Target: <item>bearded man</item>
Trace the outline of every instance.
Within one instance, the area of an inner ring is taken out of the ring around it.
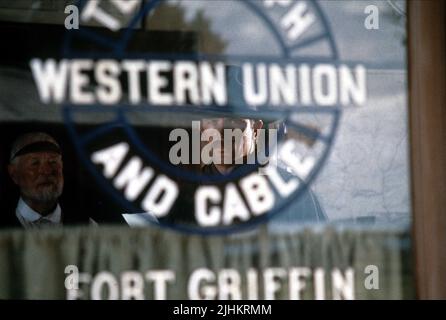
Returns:
[[[20,190],[20,197],[17,204],[15,212],[15,216],[8,217],[10,226],[22,227],[26,229],[40,228],[50,226],[61,226],[66,224],[89,223],[80,217],[74,217],[64,212],[59,204],[59,198],[62,193],[64,185],[63,166],[62,153],[59,145],[54,138],[45,133],[39,132],[33,132],[22,135],[16,139],[12,145],[8,168],[8,172],[13,182],[17,185]]]

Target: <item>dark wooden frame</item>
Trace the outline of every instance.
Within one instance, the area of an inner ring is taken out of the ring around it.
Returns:
[[[417,297],[421,299],[446,299],[446,0],[408,0],[408,23],[409,85],[409,105],[411,152],[412,184],[413,231],[415,261]]]

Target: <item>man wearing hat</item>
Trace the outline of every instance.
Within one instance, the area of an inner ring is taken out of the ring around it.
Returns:
[[[255,157],[257,150],[272,148],[266,142],[270,143],[265,133],[265,141],[259,138],[259,132],[262,128],[266,130],[275,129],[278,135],[284,135],[286,131],[284,120],[280,114],[265,114],[255,106],[246,104],[243,97],[242,83],[240,79],[240,67],[231,64],[228,68],[228,104],[225,114],[217,113],[212,116],[208,114],[200,120],[200,128],[202,132],[210,129],[219,133],[214,139],[213,135],[208,141],[202,141],[201,148],[212,144],[212,158],[210,163],[203,163],[200,167],[200,174],[217,178],[231,173],[237,170],[242,170],[250,166],[260,167],[266,164]],[[318,198],[308,186],[301,191],[299,197],[283,208],[269,223],[270,227],[299,225],[310,223],[326,222],[328,218]],[[159,220],[169,223],[195,224],[195,190],[186,186],[182,188],[183,200],[175,205],[168,217]],[[295,177],[285,163],[277,160],[277,170],[285,180]],[[228,139],[231,143],[225,143],[224,138],[225,129],[241,131],[240,139]],[[304,137],[298,137],[306,144],[313,144],[311,140]],[[254,163],[246,161],[250,158],[255,159]],[[275,190],[276,199],[280,198]],[[220,187],[224,188],[223,182]],[[225,193],[222,189],[221,194]]]
[[[39,132],[34,132],[19,136],[14,142],[11,149],[8,172],[12,180],[18,187],[20,191],[20,197],[16,207],[15,214],[8,217],[3,217],[2,225],[6,224],[11,227],[22,227],[26,229],[42,228],[48,226],[61,226],[67,224],[88,223],[88,218],[69,214],[63,211],[59,203],[59,198],[62,193],[64,184],[62,155],[60,147],[54,138],[45,133]]]

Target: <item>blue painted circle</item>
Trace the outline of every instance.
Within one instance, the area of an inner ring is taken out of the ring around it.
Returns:
[[[219,234],[226,234],[251,228],[270,219],[274,215],[279,213],[291,203],[297,200],[316,176],[329,155],[339,122],[341,113],[340,108],[330,108],[330,112],[333,119],[332,125],[326,142],[324,151],[307,179],[301,181],[299,188],[282,203],[269,212],[261,216],[242,224],[230,226],[207,228],[178,224],[171,224],[165,223],[156,225],[187,233],[208,235]],[[115,123],[92,134],[87,138],[92,139],[106,133],[108,129],[115,127],[121,127],[131,143],[142,155],[144,159],[155,164],[170,175],[174,175],[188,181],[206,183],[218,183],[230,181],[243,177],[256,169],[247,168],[225,176],[199,176],[170,164],[162,161],[152,151],[145,147],[132,127],[127,121],[126,116],[127,109],[118,107],[115,111],[118,118]],[[96,180],[102,189],[106,191],[128,212],[138,212],[142,210],[123,197],[96,168],[89,158],[85,149],[84,141],[77,131],[73,116],[80,109],[67,103],[63,110],[63,115],[66,126],[81,160]],[[126,57],[125,49],[133,33],[133,28],[140,20],[164,0],[153,0],[146,3],[143,9],[132,18],[122,37],[115,43],[108,44],[112,50],[112,56],[121,57]],[[292,50],[288,48],[285,41],[269,17],[252,0],[236,2],[244,5],[268,27],[281,50],[281,58],[297,60],[298,58],[291,57]],[[333,63],[338,63],[338,52],[326,18],[317,1],[308,1],[314,8],[320,22],[323,26],[330,49],[331,57],[327,60]],[[63,46],[63,56],[68,57],[77,56],[70,47],[72,34],[68,31]],[[203,108],[188,108],[187,112],[204,112]],[[173,107],[163,107],[163,111],[171,112],[179,108]],[[78,4],[80,9],[84,6],[87,0],[80,0]],[[101,110],[101,106],[91,106],[92,109]],[[100,56],[102,55],[93,53],[86,56]],[[152,112],[149,107],[143,111]],[[186,111],[185,107],[179,107],[182,111]],[[298,108],[293,114],[301,112]],[[201,60],[207,56],[199,56]],[[88,107],[82,106],[83,111]],[[153,224],[151,219],[146,220]],[[100,39],[96,39],[92,40],[104,41]]]

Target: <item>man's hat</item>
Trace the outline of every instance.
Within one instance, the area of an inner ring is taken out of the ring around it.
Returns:
[[[16,139],[12,145],[10,156],[10,162],[19,156],[31,153],[40,152],[51,152],[61,154],[61,150],[59,145],[54,138],[47,134],[42,132],[31,132],[20,136]]]
[[[282,112],[265,112],[265,110],[258,106],[249,104],[245,101],[243,90],[242,67],[237,65],[227,65],[227,81],[228,101],[228,105],[231,109],[234,115],[244,115],[243,117],[263,120],[263,122],[267,124],[285,120]]]

